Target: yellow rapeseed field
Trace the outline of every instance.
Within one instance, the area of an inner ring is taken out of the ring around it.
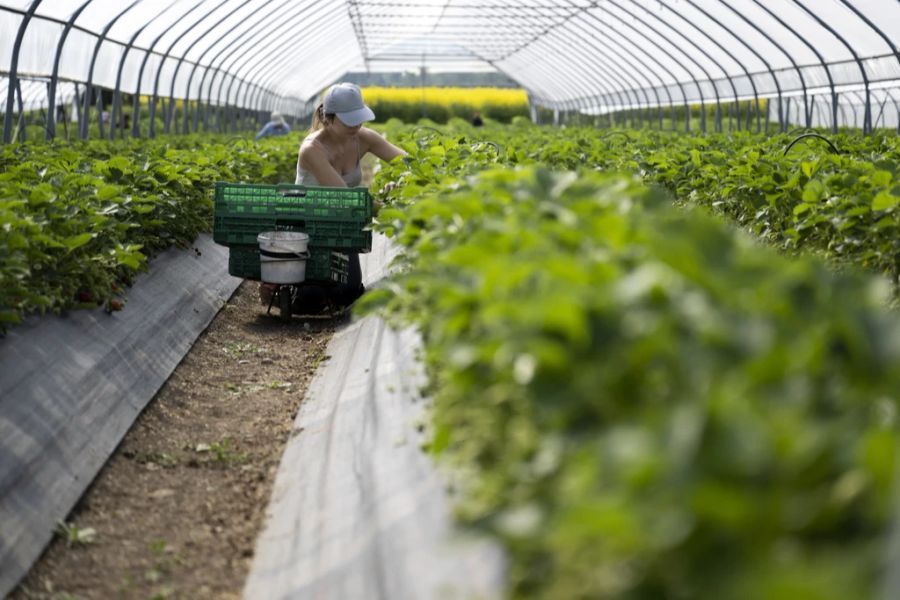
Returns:
[[[445,122],[448,118],[457,117],[469,119],[476,111],[483,116],[502,121],[508,121],[516,115],[528,116],[528,102],[526,93],[523,89],[478,87],[471,88],[436,87],[407,88],[366,87],[362,90],[365,101],[374,111],[379,121],[384,121],[394,116],[408,122],[416,122],[419,118],[426,117],[438,122]]]

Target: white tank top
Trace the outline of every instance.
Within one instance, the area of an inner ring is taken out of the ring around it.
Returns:
[[[348,187],[357,187],[361,185],[362,177],[359,152],[359,140],[357,136],[357,160],[355,168],[346,174],[341,174],[341,177]],[[312,172],[301,167],[299,155],[298,157],[296,171],[296,175],[295,184],[311,186],[319,186],[320,184],[317,180]],[[314,137],[310,142],[325,148]]]

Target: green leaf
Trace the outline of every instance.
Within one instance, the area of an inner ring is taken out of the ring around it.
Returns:
[[[872,202],[872,210],[885,210],[896,206],[900,199],[886,191],[882,191],[875,196]]]
[[[68,237],[63,239],[62,242],[69,251],[76,249],[86,244],[96,236],[90,232]]]

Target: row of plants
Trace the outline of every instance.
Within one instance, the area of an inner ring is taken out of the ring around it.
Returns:
[[[537,161],[527,143],[500,148],[467,134],[422,136],[416,141],[397,136],[412,156],[385,166],[375,183],[400,182],[387,195],[376,226],[404,246],[404,266],[383,289],[368,292],[361,308],[417,325],[423,337],[433,405],[430,449],[456,472],[460,518],[501,541],[510,555],[510,594],[522,598],[708,598],[839,599],[872,597],[889,569],[886,551],[895,497],[900,326],[883,308],[888,285],[854,271],[836,272],[816,257],[785,257],[701,209],[677,204],[669,191],[648,188],[634,175],[596,174],[594,156],[583,158],[581,172],[552,172],[539,165],[513,166]],[[549,154],[578,151],[546,143]]]
[[[889,277],[896,285],[900,278],[900,139],[890,132],[866,136],[855,133],[804,139],[785,152],[798,134],[766,136],[741,132],[690,136],[671,132],[619,130],[604,132],[589,128],[537,128],[517,120],[517,127],[490,127],[480,132],[457,121],[439,135],[434,129],[393,127],[389,132],[400,139],[425,136],[433,145],[455,144],[459,138],[493,140],[502,150],[500,158],[504,164],[542,164],[564,169],[587,167],[602,171],[637,172],[645,182],[661,185],[671,191],[678,202],[703,205],[788,253],[809,252],[825,256],[837,264],[856,264]],[[829,142],[839,151],[834,154]]]
[[[122,291],[155,253],[174,245],[189,247],[199,232],[210,230],[213,186],[216,180],[275,182],[291,180],[297,141],[273,140],[259,145],[242,139],[189,136],[160,140],[93,141],[72,143],[7,145],[0,148],[0,328],[20,321],[25,314],[100,305],[114,311],[122,307]]]

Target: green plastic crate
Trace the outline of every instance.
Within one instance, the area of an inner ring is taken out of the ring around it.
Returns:
[[[215,189],[215,211],[217,215],[228,216],[264,215],[275,216],[282,214],[289,214],[296,218],[357,221],[371,219],[373,215],[373,200],[366,187],[341,188],[296,185],[292,184],[264,185],[217,182]]]
[[[372,232],[362,230],[370,223],[366,221],[338,221],[297,219],[291,216],[273,219],[267,217],[239,216],[223,216],[215,215],[214,220],[214,241],[219,244],[228,246],[257,244],[257,234],[268,231],[304,231],[310,236],[309,247],[314,248],[327,248],[361,252],[370,252],[372,243]]]
[[[346,254],[322,249],[310,249],[310,255],[306,267],[306,281],[340,283],[347,283],[349,276],[349,258]],[[260,280],[261,276],[260,258],[258,245],[230,246],[228,271],[230,275],[247,279]]]
[[[223,245],[257,244],[256,236],[265,231],[281,230],[304,231],[310,235],[310,247],[329,248],[367,252],[371,250],[371,232],[362,230],[371,222],[373,211],[372,198],[366,187],[340,188],[295,185],[291,184],[269,185],[241,184],[217,182],[215,188],[213,240]]]

